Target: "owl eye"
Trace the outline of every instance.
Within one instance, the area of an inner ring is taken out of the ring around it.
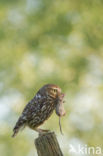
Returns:
[[[53,92],[56,93],[58,91],[55,89],[53,89]]]

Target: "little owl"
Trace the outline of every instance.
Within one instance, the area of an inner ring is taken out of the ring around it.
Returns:
[[[61,91],[61,90],[57,85],[51,84],[47,84],[40,88],[40,89],[36,94],[32,100],[27,104],[18,120],[13,130],[14,133],[13,133],[12,137],[16,136],[20,129],[25,127],[26,126],[27,126],[36,131],[40,134],[47,132],[49,130],[43,130],[38,128],[41,124],[50,117],[53,112],[53,110],[56,110],[57,113],[58,106],[58,102],[60,99],[61,96],[63,100],[64,95]],[[59,113],[56,115],[60,116]],[[63,112],[61,116],[65,115],[63,114]]]

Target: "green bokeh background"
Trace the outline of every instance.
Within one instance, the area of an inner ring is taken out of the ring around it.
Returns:
[[[37,156],[34,144],[34,139],[38,136],[37,133],[27,128],[23,131],[14,139],[11,138],[12,133],[12,129],[22,110],[28,101],[33,97],[40,87],[47,83],[52,83],[60,86],[65,94],[66,94],[65,101],[66,116],[62,118],[62,128],[65,136],[61,136],[58,123],[58,118],[54,113],[48,121],[41,127],[49,129],[56,132],[64,156],[77,156],[77,154],[69,152],[69,148],[71,144],[76,148],[80,145],[83,146],[92,146],[96,148],[98,146],[103,149],[103,1],[101,0],[17,0],[0,0],[0,156]]]

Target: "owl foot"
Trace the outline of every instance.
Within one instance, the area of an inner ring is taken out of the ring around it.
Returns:
[[[39,136],[41,136],[45,134],[46,133],[50,132],[50,130],[46,130],[37,128],[38,129],[34,129],[39,133]]]

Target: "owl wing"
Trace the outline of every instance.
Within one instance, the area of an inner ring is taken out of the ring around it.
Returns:
[[[41,112],[44,105],[44,103],[46,103],[47,102],[46,97],[38,95],[36,95],[27,105],[24,110],[22,114],[25,116],[26,116],[26,118],[27,122],[28,122],[33,119],[35,119],[35,117],[39,116]]]
[[[17,133],[18,133],[21,128],[25,127],[28,119],[30,118],[32,110],[35,108],[34,105],[35,103],[36,105],[35,100],[35,98],[33,98],[25,107],[21,115],[16,123],[16,124],[13,130],[14,133],[13,133],[12,137],[15,137]],[[33,109],[33,107],[34,107],[34,108]]]
[[[30,122],[28,121],[32,120],[33,117],[39,113],[42,106],[43,101],[43,97],[42,99],[41,96],[37,94],[26,106],[23,111],[21,115],[16,123],[16,124],[13,130],[14,133],[13,133],[12,137],[16,136],[16,135],[20,129],[26,126],[27,122]]]

